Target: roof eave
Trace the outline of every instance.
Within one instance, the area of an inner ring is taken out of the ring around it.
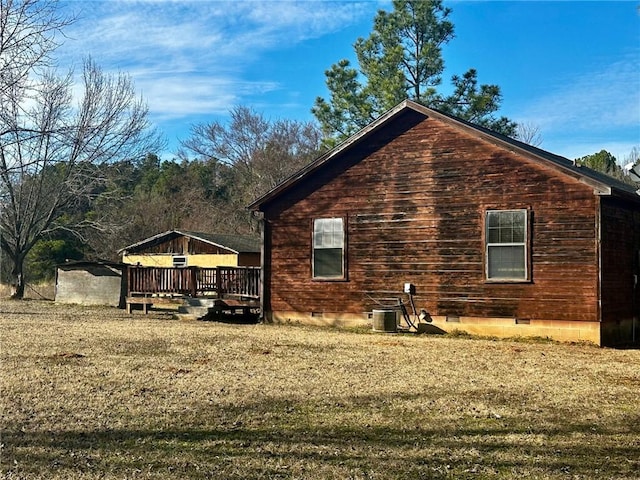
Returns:
[[[199,240],[213,246],[224,249],[236,254],[240,254],[241,252],[227,246],[218,243],[200,236],[194,232],[178,232],[185,236]]]
[[[127,246],[122,248],[117,251],[118,254],[124,253],[129,250],[153,241],[164,236],[165,236],[178,231],[173,230],[169,230],[155,235],[142,240],[136,243]]]
[[[444,121],[455,125],[490,143],[512,152],[529,158],[533,158],[544,163],[553,165],[573,177],[588,185],[594,189],[595,193],[602,195],[609,195],[613,192],[611,186],[586,175],[579,170],[583,167],[576,167],[572,161],[558,155],[547,152],[529,145],[525,149],[524,145],[519,147],[520,141],[510,138],[502,140],[497,132],[488,133],[484,131],[483,127],[469,124],[453,117],[413,102],[411,106],[421,112],[428,116],[434,116]],[[543,154],[558,158],[555,161]]]
[[[507,137],[502,138],[500,134],[443,113],[410,100],[405,100],[392,109],[330,151],[326,153],[250,204],[247,208],[253,211],[262,211],[262,207],[276,197],[296,184],[304,177],[316,170],[336,156],[376,130],[390,119],[406,108],[410,108],[428,117],[435,117],[445,122],[456,126],[490,143],[512,152],[541,162],[548,165],[552,165],[568,175],[593,188],[595,194],[605,196],[618,194],[624,197],[633,198],[631,193],[618,188],[587,174],[585,170],[566,158],[523,143],[517,140]]]
[[[235,254],[239,254],[242,253],[237,250],[224,245],[222,245],[197,235],[192,232],[188,232],[177,230],[170,230],[153,236],[136,243],[123,248],[118,250],[118,254],[126,254],[127,251],[137,247],[143,246],[156,240],[163,237],[174,233],[180,235],[195,239],[217,247],[231,252]]]

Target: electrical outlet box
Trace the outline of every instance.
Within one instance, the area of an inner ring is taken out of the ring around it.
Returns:
[[[404,293],[409,294],[415,294],[415,285],[414,285],[411,283],[405,283],[404,286]]]

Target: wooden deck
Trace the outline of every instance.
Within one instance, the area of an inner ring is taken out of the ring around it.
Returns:
[[[127,268],[127,311],[131,311],[131,305],[142,305],[145,313],[155,300],[162,297],[186,297],[233,298],[255,302],[260,296],[260,267],[218,267],[214,268],[194,267],[177,268],[163,267],[145,267],[132,265]]]

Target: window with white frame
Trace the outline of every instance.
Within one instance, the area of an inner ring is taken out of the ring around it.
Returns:
[[[344,269],[344,247],[345,243],[344,224],[343,218],[323,218],[314,220],[313,229],[313,278],[318,279],[329,279],[344,278],[345,274]]]
[[[527,259],[528,251],[527,240],[528,236],[527,227],[527,210],[491,210],[486,212],[486,232],[485,236],[486,256],[486,276],[488,280],[507,281],[523,281],[528,279],[528,264]]]
[[[178,268],[187,267],[187,257],[185,256],[173,256],[172,259],[172,263],[174,268]]]

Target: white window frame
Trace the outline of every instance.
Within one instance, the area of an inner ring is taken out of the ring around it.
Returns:
[[[492,209],[486,211],[485,216],[485,277],[488,282],[525,282],[530,280],[529,263],[529,211],[526,209]],[[490,216],[497,214],[508,214],[520,214],[524,216],[524,229],[522,239],[517,241],[506,241],[490,242],[491,235],[490,234]],[[492,252],[502,247],[522,247],[522,269],[523,275],[513,276],[500,276],[492,275],[490,269]]]
[[[341,280],[346,278],[346,264],[345,260],[346,254],[346,223],[344,218],[340,217],[325,217],[314,219],[312,229],[312,278],[315,280]],[[331,275],[321,275],[316,272],[316,252],[323,249],[341,249],[341,270],[339,274]]]
[[[172,257],[172,264],[173,268],[183,268],[188,266],[188,260],[187,256],[183,255],[175,255],[173,256]]]

